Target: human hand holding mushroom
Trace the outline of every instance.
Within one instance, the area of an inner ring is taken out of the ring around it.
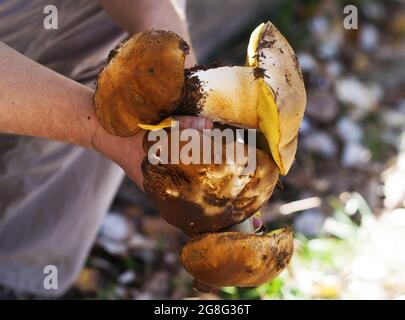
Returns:
[[[96,113],[104,129],[111,134],[123,137],[133,136],[143,130],[153,130],[170,126],[167,116],[180,115],[202,116],[227,126],[257,129],[267,142],[267,146],[256,146],[256,169],[249,175],[242,174],[245,164],[236,162],[216,164],[152,164],[146,156],[142,162],[143,184],[145,192],[154,200],[165,220],[184,231],[192,239],[181,249],[180,258],[187,271],[195,277],[199,284],[212,287],[232,286],[255,286],[267,282],[279,274],[290,261],[293,251],[293,236],[290,228],[285,228],[261,235],[256,234],[255,215],[271,196],[279,176],[287,174],[293,162],[297,148],[298,132],[306,104],[306,93],[299,65],[292,48],[273,24],[269,22],[259,25],[252,34],[248,48],[246,66],[183,69],[189,46],[185,41],[170,31],[151,30],[136,34],[110,55],[109,63],[99,74],[95,96]],[[144,149],[146,154],[151,147],[151,143],[145,140]],[[235,141],[246,149],[248,145]]]

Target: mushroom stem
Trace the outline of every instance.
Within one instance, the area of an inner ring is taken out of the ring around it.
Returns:
[[[260,218],[260,214],[256,213],[256,214],[252,216],[240,223],[232,226],[224,230],[227,231],[232,231],[245,233],[254,234],[261,234],[264,232],[265,228]]]
[[[252,216],[244,221],[231,227],[225,230],[228,231],[232,231],[245,233],[254,234],[255,232],[255,230]]]
[[[236,126],[250,128],[258,128],[258,122],[257,109],[259,89],[256,81],[255,68],[251,67],[244,67],[235,66],[231,67],[224,67],[192,71],[187,72],[185,83],[185,95],[179,109],[180,113],[185,114],[205,116],[219,122],[225,123]]]

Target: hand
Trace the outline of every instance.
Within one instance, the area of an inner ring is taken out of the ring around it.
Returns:
[[[93,134],[92,147],[99,152],[119,165],[124,170],[128,177],[132,180],[143,190],[143,178],[141,170],[141,164],[145,154],[143,147],[143,141],[146,131],[142,130],[133,137],[124,138],[111,135],[104,130],[99,124]],[[178,121],[179,121],[180,129],[193,128],[198,130],[209,129],[213,127],[213,122],[208,118],[188,116],[178,116],[173,118]]]

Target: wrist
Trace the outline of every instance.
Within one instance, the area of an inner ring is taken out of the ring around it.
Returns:
[[[120,137],[109,134],[98,122],[92,136],[90,148],[94,150],[119,165],[124,170],[128,177],[132,180],[143,190],[143,179],[141,171],[141,164],[144,157],[143,144],[144,130],[141,131],[132,137]]]

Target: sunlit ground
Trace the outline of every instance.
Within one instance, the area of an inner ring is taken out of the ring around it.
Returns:
[[[283,271],[281,275],[270,283],[254,289],[239,289],[232,287],[222,289],[224,297],[234,299],[246,298],[267,299],[405,299],[405,208],[395,208],[401,200],[403,205],[405,189],[405,148],[383,174],[384,185],[382,191],[386,193],[384,204],[385,208],[380,216],[373,213],[363,197],[358,193],[342,193],[339,198],[331,198],[327,201],[334,211],[333,215],[325,220],[322,227],[322,238],[308,239],[300,234],[296,234],[295,244],[296,250],[289,268]]]

